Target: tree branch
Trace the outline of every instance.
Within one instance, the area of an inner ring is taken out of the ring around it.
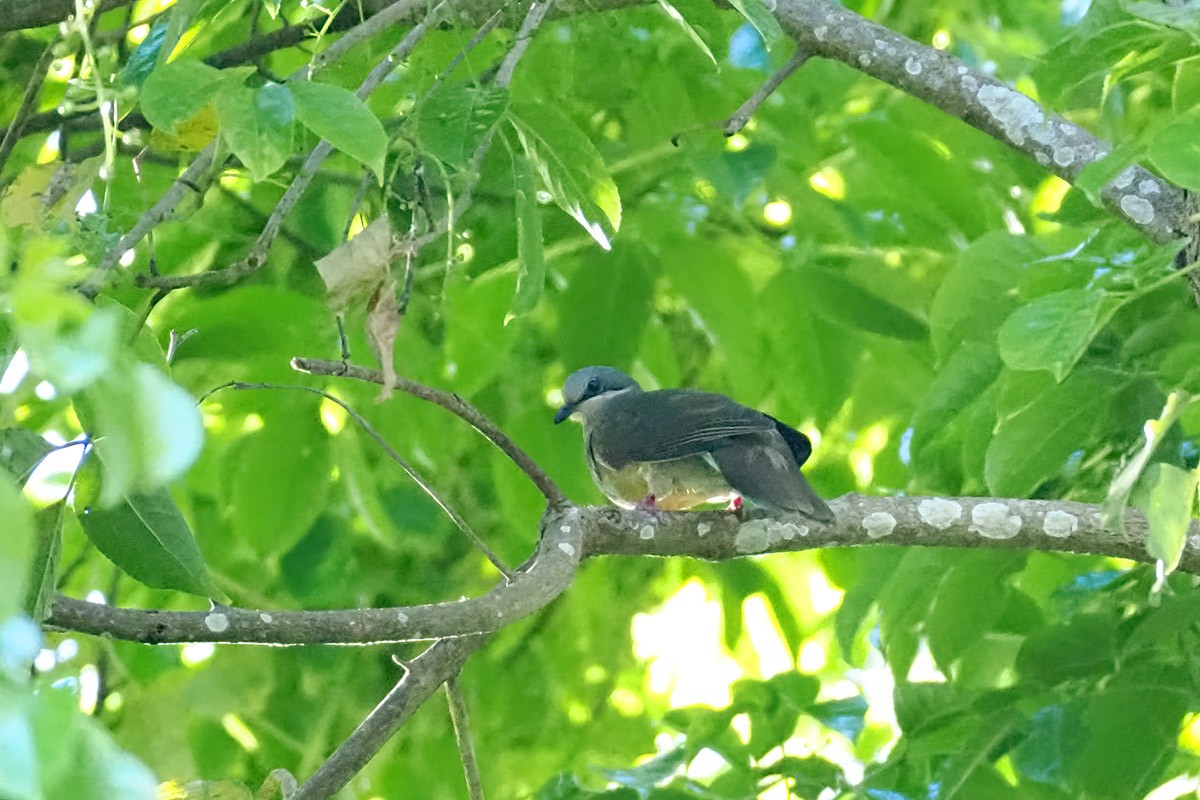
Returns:
[[[513,461],[531,480],[551,506],[563,502],[564,498],[561,491],[545,471],[506,434],[481,412],[457,395],[436,389],[402,378],[397,378],[395,389],[444,408],[467,422]],[[298,357],[292,359],[292,368],[309,374],[348,378],[382,385],[382,372],[334,361]]]
[[[55,24],[75,14],[75,0],[0,0],[0,32],[39,27]],[[131,5],[135,0],[97,0],[95,15],[112,9]]]
[[[351,735],[289,800],[325,800],[346,785],[370,760],[413,713],[444,683],[459,673],[470,654],[486,642],[487,636],[473,636],[463,638],[438,640],[408,665],[404,676]]]
[[[372,609],[312,611],[259,611],[220,606],[210,611],[181,612],[119,608],[62,597],[56,598],[46,624],[59,628],[148,644],[203,642],[258,644],[307,644],[323,641],[350,644],[416,641],[491,632],[537,611],[561,594],[572,582],[583,548],[584,531],[579,508],[566,505],[550,509],[542,521],[538,546],[533,557],[520,568],[511,582],[503,582],[483,596],[463,600],[415,606]]]
[[[457,675],[445,682],[445,687],[451,719],[467,786],[469,800],[484,800],[484,797],[472,733],[470,727],[469,716],[459,677]]]
[[[929,103],[1023,153],[1068,182],[1074,182],[1084,168],[1111,152],[1111,146],[1081,127],[1045,110],[1036,102],[993,77],[967,65],[948,53],[917,43],[828,0],[779,0],[774,12],[782,27],[806,53],[840,61]],[[1101,191],[1108,209],[1152,240],[1162,243],[1188,235],[1184,220],[1182,191],[1139,166],[1130,165]]]
[[[543,520],[538,554],[511,585],[498,587],[482,597],[455,602],[399,608],[332,611],[259,611],[225,608],[210,612],[169,612],[111,607],[58,597],[46,624],[65,629],[150,644],[194,641],[255,644],[373,644],[490,632],[540,609],[569,586],[579,557],[618,555],[687,557],[713,561],[756,555],[834,547],[882,545],[1032,550],[1110,556],[1154,564],[1146,549],[1147,522],[1139,512],[1127,511],[1123,533],[1101,527],[1101,506],[1070,501],[956,497],[875,497],[848,495],[831,502],[837,524],[821,525],[793,516],[754,512],[745,520],[722,511],[665,513],[619,510],[608,506],[581,508],[568,504],[551,508]],[[1193,521],[1179,570],[1200,575],[1200,521]]]

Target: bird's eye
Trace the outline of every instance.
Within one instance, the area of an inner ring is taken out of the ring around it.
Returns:
[[[588,394],[592,394],[596,393],[599,389],[599,382],[597,378],[592,378],[587,381],[586,392]]]

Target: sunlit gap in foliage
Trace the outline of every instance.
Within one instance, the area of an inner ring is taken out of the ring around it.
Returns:
[[[226,733],[232,738],[247,752],[256,752],[259,748],[259,743],[257,738],[249,728],[235,713],[225,713],[221,719],[221,724]]]
[[[850,465],[860,488],[865,488],[871,485],[873,478],[874,460],[887,444],[889,440],[889,429],[882,423],[875,423],[860,432],[850,452]]]
[[[815,191],[833,200],[843,200],[845,196],[845,182],[841,172],[834,167],[828,165],[809,176],[809,185]]]
[[[746,149],[750,143],[750,139],[742,133],[736,133],[726,139],[726,149],[732,152],[740,152]]]
[[[215,644],[207,642],[196,642],[183,645],[180,650],[180,660],[183,665],[187,667],[196,667],[206,662],[211,659],[215,652]]]
[[[336,403],[327,398],[322,398],[319,409],[319,415],[323,426],[330,435],[337,435],[345,426],[348,416],[345,410]]]
[[[792,220],[792,209],[790,204],[786,200],[779,199],[766,203],[763,210],[763,217],[766,222],[774,226],[779,227],[785,226]]]
[[[940,50],[945,50],[951,44],[951,37],[949,31],[943,29],[939,29],[934,34],[930,42],[934,48]]]
[[[731,683],[744,676],[741,668],[726,652],[722,643],[722,621],[720,604],[699,579],[691,579],[654,611],[635,615],[632,622],[632,637],[635,655],[648,663],[648,690],[654,694],[667,695],[671,708],[700,704],[719,708],[729,704]]]

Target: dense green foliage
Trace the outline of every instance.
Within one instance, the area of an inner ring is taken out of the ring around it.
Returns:
[[[1200,394],[1200,314],[1172,263],[1178,247],[1155,246],[1093,204],[1101,184],[1136,159],[1183,187],[1200,189],[1195,112],[1200,86],[1196,17],[1149,2],[1000,2],[996,0],[845,4],[898,32],[988,70],[1119,147],[1070,189],[1037,164],[938,110],[838,64],[815,59],[794,74],[730,140],[716,128],[791,52],[752,3],[770,52],[740,13],[700,0],[661,3],[550,19],[538,30],[507,91],[489,81],[523,16],[517,9],[440,80],[485,17],[436,27],[364,103],[351,93],[410,27],[393,25],[304,82],[302,69],[336,31],[222,70],[202,61],[292,20],[320,31],[328,12],[316,3],[188,0],[123,35],[124,26],[161,10],[147,1],[65,30],[36,110],[65,110],[61,132],[30,124],[4,167],[4,362],[0,515],[0,798],[144,797],[154,781],[120,747],[165,781],[232,780],[256,788],[274,767],[308,777],[389,689],[420,645],[356,647],[149,646],[47,631],[30,678],[38,634],[19,610],[41,620],[54,591],[150,609],[207,609],[206,596],[253,609],[311,609],[412,605],[486,592],[497,575],[433,503],[339,408],[310,394],[274,389],[210,391],[230,381],[319,386],[345,400],[450,501],[508,564],[530,553],[545,502],[515,465],[446,411],[403,395],[376,405],[377,386],[296,374],[291,357],[338,358],[337,324],[315,263],[380,214],[424,234],[470,191],[471,209],[418,254],[413,293],[393,346],[399,374],[464,396],[533,455],[575,502],[601,501],[583,466],[578,431],[550,423],[562,378],[583,364],[612,363],[652,386],[694,386],[723,392],[805,429],[818,445],[807,474],[826,498],[849,492],[1065,498],[1098,503],[1174,389]],[[1200,594],[1183,574],[1155,591],[1153,569],[1088,555],[867,547],[714,564],[613,558],[585,563],[573,588],[543,613],[501,631],[462,673],[486,790],[493,798],[769,798],[798,797],[1131,798],[1200,768]],[[458,751],[441,699],[426,705],[340,797],[464,797]],[[133,276],[195,274],[239,263],[319,136],[334,147],[257,269],[234,283],[156,293]],[[1200,414],[1184,397],[1133,500],[1189,520]],[[218,130],[220,171],[116,267],[93,302],[76,290]],[[60,32],[51,26],[0,38],[0,119],[13,118],[40,52]],[[353,361],[374,364],[363,322],[388,276],[369,271],[341,296]],[[19,486],[56,443],[92,438],[79,474],[80,445],[53,450],[21,498]],[[1177,557],[1181,530],[1163,521],[1155,555]],[[100,127],[97,105],[116,103],[118,133]],[[476,185],[472,158],[493,137]]]

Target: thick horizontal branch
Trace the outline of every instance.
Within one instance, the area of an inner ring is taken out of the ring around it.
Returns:
[[[481,597],[457,602],[399,608],[332,611],[258,611],[224,608],[208,612],[166,612],[105,606],[59,597],[46,624],[69,630],[152,644],[195,641],[256,644],[366,644],[467,635],[492,631],[540,609],[569,586],[578,558],[608,555],[679,556],[718,561],[754,555],[832,547],[883,545],[1036,550],[1117,557],[1152,563],[1145,549],[1147,526],[1144,516],[1130,510],[1126,516],[1124,533],[1102,528],[1100,506],[1067,501],[976,498],[845,496],[831,503],[838,523],[824,526],[797,517],[752,513],[748,519],[723,512],[652,513],[603,507],[581,508],[567,504],[547,512],[537,556],[514,581]],[[1194,524],[1179,569],[1200,574],[1200,528]]]
[[[55,601],[46,624],[59,628],[148,644],[203,642],[289,645],[314,643],[357,644],[424,640],[491,632],[541,609],[569,587],[581,556],[584,531],[579,510],[569,505],[548,513],[541,523],[543,531],[535,555],[517,573],[512,582],[503,582],[481,597],[433,604],[379,609],[304,611],[261,611],[219,606],[209,611],[182,612],[119,608],[59,596]]]
[[[75,0],[0,0],[0,32],[4,32],[28,28],[40,27],[57,23],[75,14]],[[99,0],[95,4],[98,13],[133,4],[134,0]]]
[[[806,54],[835,59],[929,103],[1018,150],[1068,182],[1074,182],[1085,167],[1111,152],[1111,146],[1081,127],[1044,109],[1035,101],[984,72],[968,66],[950,54],[913,41],[828,0],[779,0],[774,12],[782,26]],[[1162,243],[1187,235],[1182,191],[1143,168],[1131,165],[1101,191],[1108,208],[1153,241]]]

